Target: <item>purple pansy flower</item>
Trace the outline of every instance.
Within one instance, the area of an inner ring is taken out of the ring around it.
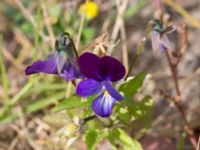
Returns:
[[[123,65],[117,60],[114,58],[109,56],[99,57],[96,55],[87,52],[80,56],[78,61],[80,68],[81,72],[88,78],[79,83],[77,89],[77,94],[80,96],[90,96],[99,93],[99,94],[92,104],[93,109],[96,114],[102,117],[106,117],[110,115],[111,114],[113,105],[116,100],[122,100],[123,96],[112,86],[111,82],[113,82],[118,81],[124,77],[125,73],[125,69]]]
[[[153,50],[160,50],[162,52],[168,49],[171,50],[172,48],[172,44],[168,38],[167,34],[171,33],[176,30],[176,27],[174,26],[165,26],[158,20],[154,20],[151,22],[152,26],[152,36],[151,34],[152,46]]]
[[[59,75],[59,76],[64,78],[66,80],[73,80],[82,76],[80,72],[79,67],[77,61],[77,56],[75,48],[73,41],[70,37],[68,33],[62,33],[57,39],[55,45],[55,50],[51,54],[47,60],[39,60],[35,62],[31,65],[27,67],[25,71],[26,75],[29,75],[37,73],[43,73]]]

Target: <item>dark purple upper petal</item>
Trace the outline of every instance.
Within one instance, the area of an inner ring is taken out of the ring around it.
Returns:
[[[105,56],[101,58],[98,66],[98,70],[99,74],[103,80],[109,80],[114,82],[119,80],[123,78],[125,74],[125,67],[116,59],[110,56]]]
[[[112,108],[115,101],[115,99],[108,94],[109,93],[104,92],[102,93],[93,101],[92,105],[94,112],[98,115],[102,117],[108,117],[112,112]]]
[[[84,80],[79,83],[77,88],[76,91],[79,96],[90,96],[95,94],[101,91],[102,89],[102,84],[99,82],[95,80],[91,79],[88,79]]]
[[[36,73],[41,73],[39,72],[51,74],[55,74],[59,73],[57,71],[57,67],[55,58],[51,58],[43,61],[39,60],[35,62],[31,65],[27,67],[25,71],[26,75],[28,75]]]
[[[110,82],[106,81],[103,82],[105,87],[108,92],[114,99],[119,100],[123,100],[124,97],[114,88]]]
[[[87,53],[85,53],[79,57],[79,58],[78,62],[80,67],[80,71],[88,78],[91,78],[99,81],[103,81],[102,80],[98,73],[98,66],[100,59],[101,58],[91,53],[85,52]]]

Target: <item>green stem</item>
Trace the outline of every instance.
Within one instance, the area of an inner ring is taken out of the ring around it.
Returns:
[[[4,92],[3,94],[4,94],[5,104],[9,99],[8,89],[9,87],[9,81],[7,77],[6,69],[6,65],[3,58],[3,46],[0,46],[0,63],[1,77],[2,84]],[[0,45],[3,45],[3,38],[1,34],[0,37]]]
[[[146,38],[142,38],[144,39],[139,43],[136,54],[133,59],[133,61],[130,67],[129,68],[128,72],[125,77],[124,80],[128,80],[127,79],[131,73],[133,69],[136,65],[138,61],[139,57],[140,56],[142,52],[145,47],[146,42]]]

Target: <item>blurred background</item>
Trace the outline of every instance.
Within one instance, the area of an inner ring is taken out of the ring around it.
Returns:
[[[89,46],[94,43],[95,39],[103,37],[103,42],[107,43],[108,47],[108,54],[111,54],[120,60],[127,69],[136,54],[138,44],[144,37],[148,23],[151,20],[156,16],[156,5],[154,0],[100,0],[90,1],[91,3],[85,15],[83,9],[85,1],[79,0],[37,0],[33,1],[29,0],[1,0],[0,3],[0,105],[0,150],[53,150],[72,149],[83,150],[87,149],[84,141],[81,137],[77,139],[76,127],[73,123],[80,117],[81,110],[54,112],[51,108],[67,97],[74,93],[74,89],[60,79],[42,74],[31,77],[26,76],[24,72],[26,66],[31,64],[34,60],[41,59],[45,59],[50,51],[54,48],[54,43],[57,36],[63,32],[68,32],[72,36],[80,55],[83,51],[93,49]],[[148,37],[146,46],[139,58],[137,64],[133,70],[132,75],[138,74],[141,70],[147,70],[148,74],[140,93],[151,96],[154,102],[153,113],[151,120],[145,120],[144,124],[149,121],[148,127],[144,127],[141,132],[145,133],[137,137],[145,150],[171,150],[182,149],[186,150],[193,149],[186,137],[186,133],[183,130],[183,122],[179,113],[171,101],[164,98],[161,92],[163,90],[170,95],[174,95],[174,85],[166,59],[163,53],[159,52],[153,52],[151,45],[150,37]],[[186,1],[182,0],[163,0],[163,5],[164,15],[169,18],[169,22],[177,24],[186,23],[189,45],[178,67],[180,86],[188,119],[198,139],[200,131],[200,41],[200,0],[194,0]],[[181,46],[176,32],[169,37],[175,49]],[[108,150],[112,149],[111,145],[105,140],[98,144],[96,149],[101,150]],[[65,148],[66,140],[68,145],[74,144]]]

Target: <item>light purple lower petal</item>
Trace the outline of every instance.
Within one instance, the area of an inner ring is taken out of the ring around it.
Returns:
[[[102,93],[93,101],[92,105],[94,112],[98,115],[102,117],[108,117],[112,112],[112,108],[115,101],[116,100],[107,93],[105,92],[103,93]]]
[[[114,88],[110,82],[106,81],[103,82],[105,87],[108,92],[114,99],[119,100],[123,100],[124,97]]]
[[[167,50],[167,49],[161,42],[160,47],[160,52],[163,52]]]
[[[165,33],[169,34],[177,30],[178,28],[178,26],[176,25],[169,25],[171,26],[167,26],[165,30]]]
[[[65,64],[65,66],[64,66],[61,74],[59,75],[62,77],[67,81],[68,80],[72,81],[72,80],[76,79],[75,72],[75,71],[72,66],[68,64],[69,65]]]
[[[152,43],[152,47],[154,51],[155,51],[159,50],[160,46],[160,35],[157,31],[153,31],[152,34],[151,39]]]
[[[172,50],[172,44],[169,40],[166,34],[163,34],[161,38],[161,42],[160,40],[161,44],[166,48],[164,49]]]
[[[61,74],[59,75],[62,77],[67,81],[68,80],[72,81],[73,80],[78,79],[76,78],[81,78],[85,77],[83,76],[78,68],[76,68],[70,64],[65,64],[65,66],[64,66]]]
[[[62,72],[64,65],[65,67],[66,61],[65,53],[61,52],[56,56],[56,61],[58,73],[60,74]]]
[[[91,79],[87,79],[85,80],[84,80],[79,83],[76,91],[79,96],[90,96],[96,94],[102,90],[102,86],[104,86],[99,82],[95,80]]]
[[[39,73],[41,72],[42,73],[55,74],[59,73],[57,71],[57,67],[55,58],[50,58],[52,59],[48,59],[43,61],[39,60],[35,62],[31,65],[27,67],[25,71],[26,75],[34,74],[35,73]]]

